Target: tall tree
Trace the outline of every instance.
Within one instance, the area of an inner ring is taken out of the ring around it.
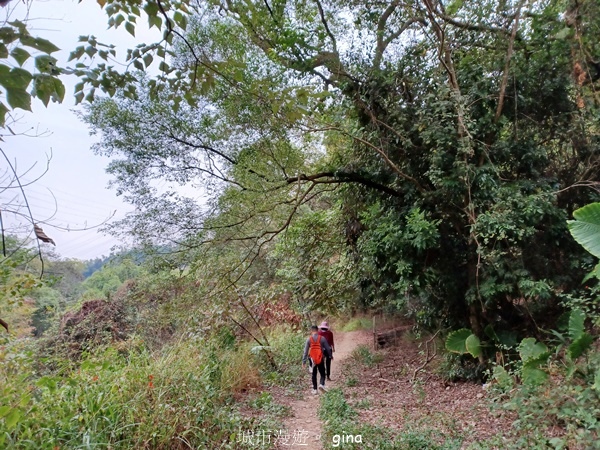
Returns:
[[[377,4],[333,0],[257,2],[226,0],[191,7],[186,33],[176,30],[182,19],[167,22],[167,36],[176,36],[169,77],[135,84],[114,99],[95,102],[84,119],[103,135],[97,150],[118,158],[110,167],[117,188],[140,208],[127,221],[128,229],[144,239],[160,239],[191,247],[207,241],[237,240],[245,252],[243,264],[249,263],[291,224],[304,206],[318,209],[317,198],[333,189],[346,217],[347,251],[354,254],[364,302],[384,301],[409,308],[429,323],[468,324],[480,336],[485,327],[533,327],[557,308],[559,293],[576,288],[587,260],[568,235],[565,220],[574,208],[598,199],[598,150],[597,40],[598,8],[593,1],[446,2],[431,0]],[[197,189],[192,195],[156,190],[156,179]],[[196,201],[198,196],[212,199],[206,203]]]

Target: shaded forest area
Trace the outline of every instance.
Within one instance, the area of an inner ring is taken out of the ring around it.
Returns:
[[[115,191],[135,207],[135,212],[104,228],[133,241],[143,262],[126,259],[93,273],[81,286],[63,295],[71,307],[50,320],[31,315],[32,306],[54,305],[53,292],[69,282],[68,269],[83,278],[78,262],[52,261],[66,270],[53,287],[36,276],[36,268],[13,252],[2,260],[1,318],[39,330],[37,338],[8,339],[1,349],[4,403],[0,411],[1,441],[17,448],[70,448],[83,443],[128,448],[237,448],[230,438],[239,427],[280,420],[286,413],[266,394],[240,400],[244,393],[271,384],[291,387],[297,379],[301,330],[319,318],[369,312],[410,318],[418,335],[434,336],[447,351],[438,369],[448,379],[491,383],[498,394],[493,398],[514,409],[521,434],[509,443],[516,448],[586,448],[598,444],[600,377],[598,285],[600,174],[600,6],[595,0],[355,2],[351,0],[168,2],[112,2],[100,2],[111,27],[122,26],[134,36],[138,17],[164,32],[162,41],[129,49],[125,73],[111,63],[118,48],[85,36],[73,52],[74,68],[55,60],[51,42],[30,36],[25,24],[12,22],[0,30],[4,48],[0,83],[7,96],[1,113],[6,123],[13,108],[30,109],[31,94],[45,102],[65,96],[60,78],[68,72],[80,78],[75,97],[87,105],[81,118],[99,138],[93,152],[112,158],[107,168]],[[22,68],[24,47],[37,50],[35,73]],[[538,430],[532,417],[550,423]]]

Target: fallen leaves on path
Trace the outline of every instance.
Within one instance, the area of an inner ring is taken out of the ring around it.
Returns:
[[[501,433],[509,432],[513,419],[506,414],[500,415],[491,412],[486,397],[487,393],[480,384],[447,382],[428,365],[413,378],[416,369],[422,366],[425,356],[421,351],[420,342],[410,339],[407,334],[403,339],[399,339],[396,346],[378,352],[384,357],[381,362],[370,368],[348,359],[343,371],[345,384],[344,391],[347,400],[359,413],[359,421],[401,432],[410,429],[433,430],[443,438],[464,438],[463,449],[473,442],[480,442]]]

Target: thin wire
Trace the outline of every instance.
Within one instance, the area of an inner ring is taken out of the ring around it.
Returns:
[[[2,217],[2,212],[0,208],[0,226],[2,238],[2,245],[3,255],[6,259],[6,251],[5,238],[5,234]]]
[[[29,213],[29,218],[30,216],[32,227],[35,223],[25,192],[21,183],[19,177],[14,168],[11,162],[2,148],[0,148],[0,151],[4,157],[8,164],[15,177],[15,179],[18,184],[24,199],[26,207]],[[42,256],[41,247],[39,240],[36,235],[36,240],[38,249],[38,253],[41,264],[40,280],[43,276],[44,270],[44,261]]]

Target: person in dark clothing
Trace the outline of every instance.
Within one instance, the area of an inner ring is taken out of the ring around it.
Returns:
[[[326,358],[326,377],[328,381],[331,381],[330,375],[331,373],[331,362],[333,358],[333,354],[335,351],[334,339],[333,334],[329,329],[328,322],[324,321],[320,324],[318,334],[326,339],[332,350],[332,354],[331,358]]]
[[[331,348],[327,340],[318,334],[318,327],[315,325],[311,327],[311,334],[306,342],[302,359],[302,366],[304,369],[310,354],[310,358],[313,360],[312,369],[312,376],[313,394],[317,394],[317,370],[320,375],[320,383],[318,387],[321,391],[326,392],[327,390],[325,386],[325,362],[327,357],[332,358]]]

